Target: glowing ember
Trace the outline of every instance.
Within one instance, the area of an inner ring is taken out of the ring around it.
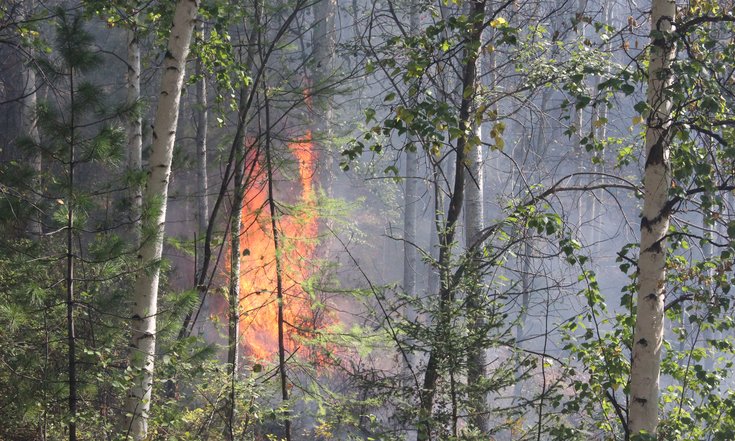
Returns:
[[[251,175],[256,177],[248,187],[243,205],[241,247],[243,254],[241,262],[241,309],[240,330],[241,340],[246,352],[255,359],[267,359],[277,352],[278,345],[275,250],[268,201],[266,175],[257,164]],[[277,220],[283,276],[285,334],[287,351],[292,353],[298,346],[297,336],[305,334],[314,329],[316,324],[310,322],[313,315],[311,298],[301,285],[309,278],[307,264],[313,256],[318,228],[315,206],[316,202],[312,181],[314,176],[315,160],[311,134],[308,130],[302,138],[289,144],[290,150],[297,160],[301,192],[297,207],[278,204]]]

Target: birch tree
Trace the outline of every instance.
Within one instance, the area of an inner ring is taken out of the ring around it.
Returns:
[[[231,441],[235,439],[235,422],[237,403],[236,385],[239,362],[239,345],[240,341],[239,328],[239,317],[241,262],[241,249],[240,245],[242,221],[242,210],[245,188],[243,175],[244,159],[240,150],[235,162],[232,209],[230,215],[231,242],[230,249],[230,273],[228,295],[228,351],[227,360],[229,372],[229,394],[226,409],[226,425],[225,436],[227,440]],[[236,137],[237,146],[242,145],[244,141],[242,135]]]
[[[483,147],[481,143],[471,148],[467,161],[469,165],[465,177],[466,198],[465,211],[465,241],[468,249],[475,246],[484,228],[484,196],[483,173]],[[471,347],[468,359],[468,376],[467,381],[470,392],[470,400],[475,412],[471,422],[483,433],[487,433],[489,429],[486,405],[486,395],[479,384],[485,376],[486,364],[485,347]],[[478,280],[476,286],[468,293],[467,302],[468,314],[475,317],[470,325],[470,332],[481,333],[485,328],[485,321],[482,317],[482,307],[480,281]],[[477,272],[479,261],[473,254],[472,259],[473,272]],[[481,127],[479,124],[475,131],[477,138],[481,140]]]
[[[197,249],[196,273],[195,280],[199,280],[201,275],[203,258],[203,248],[200,243],[206,232],[209,218],[208,195],[207,154],[208,114],[207,80],[201,59],[196,60],[196,74],[199,79],[196,86],[196,110],[195,114],[196,122],[197,194],[197,218],[198,232],[196,245]],[[201,20],[196,27],[199,38],[205,39],[205,30]]]
[[[672,23],[676,13],[676,4],[674,0],[653,0],[651,16],[651,41],[648,77],[647,103],[650,110],[647,120],[645,144],[646,154],[644,177],[644,202],[641,221],[640,254],[638,263],[639,281],[637,300],[637,314],[634,332],[630,390],[630,407],[628,415],[628,424],[632,435],[645,433],[655,437],[657,430],[660,363],[664,325],[666,239],[669,223],[668,193],[671,183],[671,176],[669,152],[672,104],[665,91],[674,81],[669,69],[675,56],[675,48],[670,34],[673,29]]]
[[[132,205],[131,214],[133,221],[136,247],[140,246],[142,194],[142,187],[140,181],[140,174],[142,170],[142,119],[139,112],[131,112],[127,121],[128,145],[128,170],[132,184]],[[126,104],[130,109],[136,108],[140,100],[140,93],[141,55],[137,25],[138,20],[136,14],[131,18],[133,22],[127,31],[127,47]]]
[[[418,186],[419,176],[417,146],[413,142],[406,150],[405,169],[404,216],[403,221],[404,235],[403,290],[410,299],[415,299],[417,292],[417,267],[419,263],[417,248],[417,227],[416,223],[417,209],[419,202]],[[411,34],[418,32],[419,26],[418,8],[413,4],[409,12],[409,21]],[[405,315],[411,323],[417,321],[417,314],[414,308],[409,305]],[[414,364],[412,355],[406,362],[410,365]],[[407,366],[410,372],[412,366]]]
[[[136,280],[133,297],[132,324],[132,336],[130,344],[129,365],[133,372],[134,379],[128,393],[125,408],[127,416],[123,432],[137,441],[146,438],[153,380],[156,336],[156,322],[159,280],[170,173],[186,62],[199,4],[199,0],[180,0],[175,7],[171,32],[165,56],[160,95],[153,125],[153,141],[146,187],[144,193],[144,213],[142,225],[143,242],[138,257],[143,269]]]
[[[465,178],[467,154],[473,147],[468,145],[468,134],[457,137],[455,150],[456,156],[454,181],[448,210],[439,239],[439,261],[441,286],[439,292],[439,317],[437,318],[436,331],[440,336],[449,331],[450,312],[453,286],[450,265],[453,243],[465,196]],[[477,85],[477,63],[480,52],[480,41],[483,28],[487,1],[472,1],[470,16],[472,27],[465,45],[465,63],[462,76],[462,85],[463,97],[461,101],[458,118],[459,126],[466,130],[470,128],[472,105]],[[440,364],[448,355],[449,348],[442,347],[441,336],[429,354],[422,389],[420,416],[421,420],[418,425],[418,440],[431,440],[431,415],[440,374]]]

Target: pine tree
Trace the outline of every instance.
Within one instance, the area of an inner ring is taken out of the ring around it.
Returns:
[[[34,124],[25,125],[27,131],[18,143],[23,150],[31,152],[34,158],[43,158],[46,174],[41,176],[36,165],[32,182],[44,182],[43,188],[34,184],[36,207],[47,207],[49,212],[34,215],[38,222],[48,226],[49,230],[33,248],[27,248],[10,237],[5,238],[8,252],[2,266],[3,291],[9,293],[2,303],[36,312],[25,319],[36,330],[23,338],[37,345],[37,351],[46,354],[44,361],[35,364],[33,377],[44,379],[31,387],[38,392],[27,391],[31,400],[39,393],[49,401],[43,407],[38,430],[39,439],[49,436],[48,430],[62,415],[50,403],[54,401],[66,402],[63,415],[68,439],[75,440],[80,432],[91,433],[100,429],[82,416],[90,410],[85,403],[96,398],[89,388],[102,373],[97,366],[89,363],[88,354],[109,343],[108,338],[89,338],[100,317],[96,313],[102,305],[111,313],[114,309],[105,304],[108,299],[101,295],[104,283],[90,284],[89,275],[96,274],[121,279],[117,266],[122,259],[122,247],[112,228],[103,228],[107,220],[100,210],[100,202],[115,192],[109,189],[117,177],[114,172],[124,141],[124,132],[118,125],[124,109],[110,108],[103,99],[105,95],[93,81],[102,60],[93,46],[94,41],[81,14],[72,15],[60,8],[55,11],[55,38],[46,58],[39,57],[33,61],[46,81],[52,97],[48,102],[39,100],[37,106],[23,110],[25,114],[33,116]],[[30,290],[35,293],[29,305],[12,295],[19,290]],[[9,274],[26,272],[32,270],[24,279],[6,278]],[[23,259],[15,262],[14,254],[19,252]],[[0,312],[0,322],[4,323],[7,316]],[[36,261],[42,266],[27,264],[27,260]],[[82,258],[85,265],[80,269],[77,264]],[[66,384],[66,389],[59,389],[55,384]],[[101,175],[110,180],[98,182]],[[65,360],[57,358],[63,352]]]

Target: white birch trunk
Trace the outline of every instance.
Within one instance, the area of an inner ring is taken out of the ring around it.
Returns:
[[[469,154],[467,172],[464,177],[466,190],[465,201],[465,240],[468,247],[472,245],[480,236],[484,227],[484,209],[483,202],[484,198],[483,177],[484,173],[483,168],[483,146],[479,145],[472,148]],[[480,126],[474,131],[478,137],[482,136]]]
[[[523,246],[521,276],[521,303],[518,321],[516,328],[516,347],[521,348],[526,335],[526,323],[530,301],[530,293],[533,287],[533,277],[531,273],[531,261],[532,253],[531,240],[526,231]],[[523,374],[523,368],[520,362],[521,360],[520,355],[516,360],[514,369],[515,373],[516,382],[514,386],[514,393],[513,397],[514,403],[522,397],[523,385],[521,378]]]
[[[140,246],[141,234],[142,192],[142,187],[139,183],[138,177],[142,169],[142,120],[139,112],[136,112],[127,119],[128,155],[128,170],[133,176],[131,212],[133,221],[133,228],[136,248]],[[126,86],[127,90],[126,99],[126,105],[130,108],[135,107],[140,99],[140,88],[141,56],[136,23],[127,32],[127,65]]]
[[[199,4],[199,0],[180,0],[176,5],[168,47],[165,57],[160,93],[152,134],[153,142],[144,199],[150,211],[143,220],[143,240],[138,258],[142,267],[135,284],[134,299],[131,324],[132,332],[129,364],[135,376],[126,401],[125,411],[128,416],[123,432],[137,441],[146,438],[153,380],[156,334],[156,322],[160,263],[162,252],[168,188],[185,66]]]
[[[230,381],[226,412],[225,440],[231,441],[235,440],[235,424],[237,404],[236,384],[239,365],[239,312],[241,265],[241,248],[240,244],[242,220],[242,208],[245,190],[243,176],[245,160],[244,155],[237,155],[234,176],[233,201],[232,210],[230,214],[231,243],[230,256],[230,275],[228,297],[229,312],[228,317],[228,355],[227,359]],[[240,138],[237,149],[239,149],[243,142]]]
[[[416,139],[412,136],[413,149],[405,149],[405,182],[404,205],[404,250],[403,273],[403,289],[405,294],[412,299],[416,299],[418,259],[416,234],[417,230],[416,222],[417,208],[420,198],[418,194],[418,176],[419,170],[417,149],[421,148]],[[413,5],[410,10],[410,33],[415,34],[419,28],[418,9]],[[406,319],[413,324],[417,321],[418,316],[415,308],[409,304],[406,309]],[[413,351],[409,351],[406,362],[410,372],[415,362],[415,355]]]
[[[717,229],[717,224],[708,225],[708,215],[704,210],[702,213],[702,228],[704,232],[705,241],[702,247],[703,255],[703,261],[711,261],[714,256],[714,248],[712,243],[713,237],[712,231]],[[715,272],[713,268],[709,268],[706,272],[706,278],[709,282],[707,288],[707,301],[708,303],[714,300],[715,292],[715,285],[714,280]],[[682,326],[684,327],[686,336],[690,336],[692,324],[687,313],[686,307],[682,307]],[[702,330],[702,338],[704,342],[704,347],[707,348],[710,340],[714,339],[713,328],[709,326]],[[707,371],[711,371],[714,367],[714,359],[717,355],[713,354],[706,357],[703,364]]]
[[[444,213],[444,200],[442,190],[439,182],[440,174],[436,169],[432,173],[433,184],[431,189],[433,194],[434,209],[431,217],[429,217],[430,223],[430,241],[429,248],[431,257],[434,262],[437,262],[439,257],[438,248],[438,240],[439,230],[437,222],[438,217],[437,213]],[[430,295],[437,295],[439,288],[439,272],[437,267],[433,265],[428,265],[427,289]]]
[[[418,157],[415,151],[406,151],[404,210],[404,256],[403,279],[403,290],[408,296],[413,297],[416,295],[416,278],[418,261],[416,247],[416,209],[419,202],[417,183],[418,175]],[[416,319],[416,313],[410,307],[407,315],[409,320]]]
[[[196,74],[200,79],[196,87],[196,97],[197,105],[196,118],[197,122],[196,143],[197,169],[197,214],[198,226],[197,249],[196,276],[195,280],[199,280],[202,269],[203,255],[202,243],[207,230],[209,214],[208,201],[207,151],[208,108],[206,75],[205,77],[201,60],[197,60],[196,65]],[[202,38],[204,38],[204,28],[201,22],[197,26],[197,31],[202,33]]]
[[[588,1],[586,0],[579,0],[577,6],[576,14],[575,14],[577,22],[575,26],[578,32],[579,37],[583,42],[586,37],[586,22],[584,18]],[[575,147],[580,148],[580,142],[584,134],[584,113],[582,107],[575,112],[575,122],[574,122],[576,130],[575,137]],[[583,84],[586,90],[587,89],[586,80]]]
[[[470,149],[468,161],[468,169],[465,175],[465,244],[468,249],[476,243],[484,228],[484,198],[483,175],[483,149],[481,144]],[[482,433],[486,435],[489,431],[489,416],[487,412],[486,395],[478,386],[486,375],[486,355],[484,346],[471,348],[468,360],[468,376],[467,381],[471,391],[470,400],[475,412],[471,420],[474,425]],[[470,325],[470,332],[485,328],[485,321],[482,315],[481,289],[478,285],[468,294],[467,305],[470,315],[480,314]],[[475,263],[473,271],[478,271],[479,259],[472,257]],[[481,140],[481,126],[477,126],[476,134]],[[475,280],[478,284],[483,280],[478,275]],[[479,252],[474,250],[473,254]]]
[[[646,139],[646,160],[644,176],[644,203],[641,224],[641,236],[639,264],[639,280],[636,323],[634,333],[631,375],[629,421],[629,428],[633,436],[643,431],[655,436],[657,430],[660,362],[664,325],[666,235],[669,224],[668,192],[671,182],[669,155],[671,101],[665,96],[664,91],[673,82],[669,67],[675,55],[675,49],[665,34],[672,30],[672,22],[676,13],[676,4],[674,0],[653,0],[651,18],[652,27],[647,101],[651,109],[647,120]]]

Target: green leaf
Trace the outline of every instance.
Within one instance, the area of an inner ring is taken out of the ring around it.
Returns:
[[[644,114],[648,111],[649,107],[646,101],[640,101],[634,105],[634,110],[640,114]]]
[[[591,97],[585,95],[581,95],[577,97],[577,101],[574,107],[578,110],[585,108],[591,101]]]
[[[727,233],[730,238],[731,239],[735,239],[735,221],[728,222]]]

